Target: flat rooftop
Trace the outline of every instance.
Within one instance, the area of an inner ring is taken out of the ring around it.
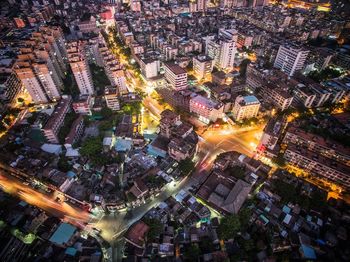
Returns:
[[[178,65],[173,63],[165,63],[165,66],[169,68],[175,75],[185,74],[187,73],[185,69],[184,69]]]

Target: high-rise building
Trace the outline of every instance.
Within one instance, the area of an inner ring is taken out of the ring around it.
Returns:
[[[23,85],[31,96],[33,102],[37,104],[50,102],[51,101],[56,101],[60,99],[60,91],[55,82],[46,63],[44,62],[18,61],[15,67],[15,71],[19,79],[22,81]]]
[[[17,77],[15,73],[14,72],[12,73],[0,73],[0,100],[4,102],[5,103],[11,103],[20,90],[22,85],[20,81]]]
[[[238,96],[235,101],[235,103],[233,109],[233,116],[236,121],[239,121],[257,116],[258,112],[259,112],[260,104],[259,100],[254,96]]]
[[[236,36],[234,30],[219,30],[218,39],[208,39],[206,45],[206,53],[209,57],[213,59],[216,67],[223,70],[229,70],[233,68],[236,51],[236,40],[235,42]]]
[[[23,45],[19,48],[19,52],[14,69],[18,77],[22,82],[23,85],[31,96],[34,103],[45,103],[59,100],[61,95],[59,90],[63,87],[63,83],[62,79],[65,77],[66,67],[66,63],[65,59],[66,53],[63,35],[60,29],[56,27],[46,27],[42,26],[36,31],[31,34],[30,38],[23,41]]]
[[[293,76],[295,72],[300,70],[303,69],[306,60],[309,53],[309,51],[302,48],[290,46],[286,46],[282,45],[279,48],[274,64],[274,67],[278,68],[290,76]]]
[[[68,43],[67,47],[68,59],[76,81],[81,94],[94,94],[94,89],[90,69],[86,59],[84,50],[83,43],[78,41]]]
[[[213,69],[213,60],[209,57],[204,55],[200,55],[198,56],[193,58],[193,68],[195,77],[200,80],[204,78],[206,78],[210,76]]]
[[[187,72],[182,68],[178,65],[173,63],[164,63],[165,75],[166,80],[170,83],[174,90],[182,90],[187,88]]]
[[[140,66],[142,74],[148,79],[151,78],[158,76],[158,73],[160,69],[160,61],[156,59],[140,59]]]

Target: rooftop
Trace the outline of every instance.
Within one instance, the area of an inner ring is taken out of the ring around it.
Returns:
[[[164,65],[170,69],[175,75],[185,74],[187,73],[185,69],[184,69],[178,65],[173,63],[164,63]]]
[[[57,245],[62,245],[68,242],[74,234],[77,229],[77,228],[69,224],[65,223],[61,223],[49,240],[54,243],[59,244]]]
[[[260,103],[258,99],[254,96],[244,96],[243,98],[245,103],[247,104],[251,104]]]
[[[139,221],[137,222],[129,228],[125,235],[126,240],[127,240],[132,243],[138,245],[136,246],[142,247],[144,243],[144,240],[145,236],[149,230],[149,226],[143,222],[141,221]]]

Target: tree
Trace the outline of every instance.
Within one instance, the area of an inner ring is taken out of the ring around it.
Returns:
[[[187,261],[198,261],[200,255],[200,251],[199,247],[195,244],[193,244],[185,251],[184,256]]]
[[[103,151],[102,138],[100,137],[88,137],[83,143],[79,151],[82,156],[85,157],[89,158],[89,159],[93,165],[99,166],[103,166],[114,162],[114,159],[108,154],[104,152]]]
[[[82,144],[82,145],[79,151],[82,156],[84,157],[88,157],[90,158],[98,156],[101,152],[103,147],[102,144],[102,139],[99,137],[88,137]]]
[[[223,218],[219,226],[218,231],[219,235],[221,239],[229,239],[234,238],[241,228],[241,225],[240,220],[238,216],[234,214],[235,215],[230,215],[226,217]]]
[[[35,121],[37,117],[37,114],[36,113],[32,113],[32,115],[27,118],[27,122],[31,125],[34,124]]]
[[[298,196],[296,189],[294,186],[288,183],[287,183],[280,179],[274,179],[272,182],[273,187],[277,194],[282,197],[282,199],[286,202],[291,202],[295,203]]]
[[[123,106],[122,109],[125,114],[140,114],[141,110],[141,102],[133,102],[129,103]]]
[[[104,120],[105,120],[111,117],[113,113],[113,112],[110,108],[106,107],[103,107],[100,112],[100,114]]]
[[[272,163],[273,162],[279,166],[281,167],[285,167],[286,165],[286,163],[284,157],[282,153],[278,153],[277,157],[275,157],[272,159]]]
[[[65,156],[61,156],[58,162],[57,166],[58,170],[62,171],[63,172],[67,172],[71,170],[72,166],[68,161],[68,160]]]
[[[112,129],[114,126],[114,125],[113,121],[110,121],[106,120],[108,121],[104,121],[99,125],[98,129],[99,127],[99,130],[103,132],[103,131],[107,131]]]
[[[252,210],[248,208],[242,208],[239,212],[238,214],[240,223],[241,224],[241,228],[245,230],[249,226],[249,222],[252,214]]]
[[[188,159],[183,160],[179,162],[179,168],[182,172],[182,173],[187,175],[189,173],[194,169],[195,164],[192,160],[188,158]]]
[[[145,218],[144,221],[149,227],[149,230],[147,234],[147,240],[148,242],[152,242],[156,240],[162,232],[162,226],[161,222],[157,219],[149,218]]]
[[[207,253],[211,253],[214,249],[213,241],[210,238],[206,237],[200,242],[200,245],[201,253],[205,254]]]

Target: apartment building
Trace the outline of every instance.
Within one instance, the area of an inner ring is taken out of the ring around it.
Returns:
[[[66,63],[65,59],[66,53],[64,38],[60,29],[56,27],[52,27],[40,26],[38,30],[31,33],[28,39],[24,40],[18,50],[17,60],[14,67],[17,76],[21,81],[23,85],[31,96],[33,103],[39,104],[59,100],[61,95],[59,90],[63,87],[63,83],[62,79],[65,77],[66,67]]]
[[[233,116],[236,121],[240,121],[254,117],[256,117],[258,114],[260,106],[260,103],[258,99],[254,96],[238,96],[235,101],[235,103],[233,109]]]
[[[165,137],[170,138],[171,134],[171,129],[173,125],[180,121],[180,115],[168,109],[167,109],[163,111],[162,111],[161,115],[160,124],[160,134]]]
[[[85,115],[90,115],[92,114],[92,110],[91,110],[94,104],[94,97],[93,97],[90,95],[79,95],[79,97],[72,103],[72,107],[75,113]]]
[[[342,163],[342,164],[350,166],[350,149],[337,142],[327,139],[315,134],[309,133],[300,128],[296,126],[290,125],[287,130],[283,142],[285,144],[293,144],[307,148],[309,150],[338,162]]]
[[[116,111],[120,110],[120,105],[118,95],[118,91],[116,87],[115,87],[109,86],[111,87],[106,87],[105,90],[104,96],[106,103],[107,107],[114,111]]]
[[[107,76],[110,81],[112,86],[118,86],[119,92],[120,94],[124,94],[128,93],[128,88],[127,88],[125,76],[122,65],[119,63],[115,56],[106,46],[104,41],[102,37],[100,37],[100,42],[99,46],[98,57],[100,57],[102,64],[102,65]]]
[[[57,144],[59,143],[58,134],[60,129],[64,123],[64,121],[66,114],[70,111],[70,107],[72,102],[72,98],[69,96],[64,95],[66,96],[62,96],[62,98],[56,107],[54,111],[50,117],[48,121],[44,126],[42,130],[48,142],[51,143]]]
[[[278,151],[279,147],[277,143],[283,132],[287,124],[287,119],[284,117],[274,117],[269,120],[263,131],[259,144],[257,148],[258,152],[265,154],[271,157],[273,157],[277,155]]]
[[[303,69],[310,50],[306,50],[300,47],[297,47],[285,45],[281,45],[279,48],[274,64],[274,67],[279,69],[281,70],[290,76],[293,76],[295,72]]]
[[[18,61],[15,66],[15,71],[18,77],[21,81],[23,85],[31,96],[33,103],[38,104],[47,103],[51,101],[55,101],[59,100],[61,96],[59,88],[55,83],[50,72],[46,63],[44,62]]]
[[[271,102],[272,103],[279,109],[282,111],[285,110],[290,107],[293,101],[293,95],[288,92],[288,89],[285,89],[272,83],[264,84],[261,88],[261,92],[266,100]]]
[[[192,97],[190,101],[190,112],[196,114],[201,121],[207,124],[217,121],[217,119],[223,118],[224,114],[223,112],[224,108],[223,104],[221,103],[216,102],[210,99],[200,95],[195,95],[197,96]]]
[[[140,66],[143,76],[148,79],[153,78],[158,76],[160,68],[160,61],[155,59],[140,59]]]
[[[305,172],[311,175],[319,178],[324,179],[337,184],[347,189],[350,189],[350,167],[319,154],[299,146],[293,144],[289,144],[285,152],[284,157],[290,166],[301,169]]]
[[[216,40],[209,40],[206,47],[207,55],[214,60],[214,63],[216,67],[222,70],[229,70],[233,68],[236,51],[236,45],[235,41],[228,39],[220,39]]]
[[[165,75],[166,80],[169,82],[173,89],[177,90],[182,90],[187,88],[187,72],[182,68],[178,65],[173,63],[164,63]]]
[[[305,85],[300,83],[301,84],[298,84],[294,90],[294,94],[295,100],[307,108],[312,108],[316,99],[316,94],[312,89]]]
[[[198,56],[193,58],[193,68],[195,77],[199,80],[203,79],[204,78],[205,79],[211,76],[211,73],[213,69],[213,60],[208,56],[204,55],[200,55]]]
[[[19,80],[14,72],[10,73],[0,73],[0,100],[5,104],[14,102],[14,99],[21,89],[22,88],[22,84],[20,80]]]
[[[75,119],[67,136],[65,139],[65,141],[64,145],[67,150],[72,147],[74,143],[78,142],[79,140],[82,136],[84,132],[84,117],[81,115],[79,115],[77,119]]]
[[[86,95],[90,95],[94,94],[94,88],[91,74],[90,70],[85,54],[84,47],[84,43],[80,41],[74,41],[67,44],[68,59],[73,73],[80,92],[80,94]]]

